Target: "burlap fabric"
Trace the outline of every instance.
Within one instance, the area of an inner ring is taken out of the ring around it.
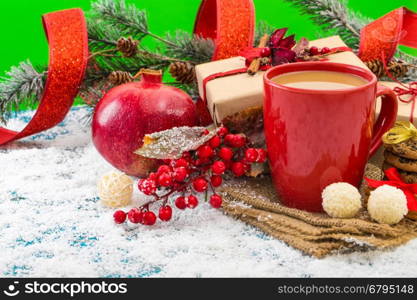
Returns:
[[[224,199],[222,209],[228,214],[260,229],[270,235],[307,254],[320,258],[332,253],[341,252],[363,251],[373,249],[384,249],[401,245],[417,236],[417,222],[407,219],[402,220],[399,224],[393,226],[375,223],[369,217],[365,209],[354,219],[343,219],[331,218],[325,214],[311,213],[286,207],[280,204],[279,198],[275,192],[270,177],[264,177],[260,179],[246,179],[234,182],[221,189]],[[367,178],[382,179],[382,170],[369,164],[366,173]],[[366,192],[362,187],[361,191]]]

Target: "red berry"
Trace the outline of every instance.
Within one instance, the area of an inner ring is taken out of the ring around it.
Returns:
[[[182,197],[178,197],[175,201],[175,204],[177,208],[182,210],[186,208],[186,201],[185,197],[181,196]]]
[[[261,51],[260,53],[261,57],[269,57],[271,54],[271,49],[268,47],[264,47]]]
[[[242,135],[237,135],[237,138],[235,140],[235,147],[240,148],[244,146],[245,146],[246,142],[246,137]]]
[[[246,171],[244,170],[246,169],[245,165],[241,162],[234,162],[231,167],[231,169],[233,173],[236,177],[239,177],[244,175]]]
[[[187,197],[187,207],[193,209],[198,205],[198,201],[197,197],[193,196],[195,195],[191,195]]]
[[[169,206],[168,205],[160,207],[159,212],[159,216],[160,220],[165,221],[169,221],[171,219],[172,215],[172,208]]]
[[[220,208],[222,204],[222,197],[216,194],[215,194],[210,197],[210,201],[209,201],[212,207],[216,208]]]
[[[128,217],[129,221],[135,224],[140,223],[142,222],[143,218],[143,212],[136,208],[132,208],[128,213]]]
[[[203,192],[207,190],[208,183],[207,182],[204,178],[196,178],[193,182],[193,187],[195,191],[199,192]]]
[[[179,182],[183,182],[186,178],[188,174],[187,169],[184,167],[174,168],[174,177],[175,181]]]
[[[118,211],[114,212],[113,216],[114,220],[115,223],[120,224],[124,223],[126,219],[127,214],[124,211],[120,210],[116,210]]]
[[[159,175],[160,175],[164,173],[170,173],[172,170],[170,166],[166,165],[162,165],[158,168],[157,173]]]
[[[330,52],[331,51],[329,47],[323,47],[321,50],[321,54],[326,54]]]
[[[225,143],[229,145],[233,144],[235,139],[236,135],[232,134],[227,134],[224,139]]]
[[[211,139],[210,138],[209,144],[211,148],[216,148],[220,146],[221,142],[221,138],[217,135],[215,136]]]
[[[159,175],[158,180],[159,185],[163,186],[164,187],[168,187],[172,186],[173,181],[172,177],[170,173],[163,173]]]
[[[214,187],[219,187],[222,183],[223,180],[221,176],[217,175],[213,175],[212,177],[211,175],[211,183],[213,186]]]
[[[202,135],[207,135],[211,132],[207,129],[204,130]]]
[[[146,225],[150,226],[155,224],[156,220],[156,216],[153,212],[149,211],[143,213],[143,224]]]
[[[145,194],[146,195],[152,195],[156,192],[157,186],[156,181],[148,178],[149,179],[143,179],[139,180],[138,185],[139,190]]]
[[[250,148],[245,151],[245,158],[248,162],[252,163],[257,161],[259,155],[257,149],[253,148]]]
[[[224,173],[226,170],[226,166],[224,162],[222,161],[217,161],[215,162],[214,162],[211,168],[213,173],[216,174],[220,175]]]
[[[229,131],[228,130],[226,127],[223,126],[221,127],[217,130],[217,134],[221,137],[223,137],[228,134]]]
[[[204,146],[200,146],[197,150],[197,154],[199,158],[210,158],[213,154],[213,150],[210,146],[206,145],[202,145]]]
[[[246,142],[246,140],[245,136],[241,135],[229,134],[225,136],[225,143],[230,146],[236,148],[240,148],[244,146]]]
[[[263,149],[257,149],[258,155],[257,161],[255,162],[264,163],[266,161],[267,157],[267,151]]]
[[[317,47],[313,46],[311,46],[309,51],[310,53],[310,55],[318,55],[320,51],[319,50]]]
[[[177,168],[182,167],[187,168],[189,165],[188,161],[184,158],[181,158],[175,161],[174,162],[174,167]]]
[[[222,147],[218,152],[218,156],[222,159],[226,161],[227,161],[231,160],[234,154],[232,150],[230,148],[226,147]]]

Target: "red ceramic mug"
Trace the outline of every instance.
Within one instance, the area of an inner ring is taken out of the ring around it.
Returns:
[[[370,71],[356,66],[327,62],[302,62],[277,66],[266,72],[264,76],[264,127],[270,165],[274,184],[283,203],[290,207],[316,212],[322,211],[321,192],[327,185],[337,182],[347,182],[358,187],[361,182],[368,157],[376,151],[381,143],[381,135],[393,126],[397,113],[397,96],[388,88],[378,85],[376,76]],[[348,73],[359,76],[366,80],[365,85],[339,90],[313,90],[290,87],[274,83],[271,79],[280,74],[299,71],[319,71],[317,70]],[[376,99],[383,95],[380,116],[375,123],[375,113]]]

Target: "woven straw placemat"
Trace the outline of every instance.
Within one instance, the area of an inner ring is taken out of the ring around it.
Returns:
[[[374,249],[384,249],[401,245],[417,237],[417,222],[405,218],[398,224],[394,226],[376,223],[371,220],[365,208],[361,211],[357,218],[343,219],[331,218],[325,214],[311,213],[283,206],[273,187],[270,177],[266,176],[260,179],[247,179],[239,180],[222,188],[221,192],[224,198],[222,209],[228,214],[260,229],[270,235],[307,254],[320,258],[332,253],[341,252],[363,251]],[[382,173],[380,169],[368,164],[365,176],[376,179],[381,179]],[[361,188],[362,194],[365,189]]]

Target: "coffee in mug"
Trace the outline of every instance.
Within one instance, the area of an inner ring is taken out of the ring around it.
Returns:
[[[290,87],[298,88],[302,89],[323,90],[334,90],[343,89],[361,86],[367,83],[362,77],[355,75],[347,73],[328,71],[300,71],[296,72],[292,72],[279,75],[271,79],[273,82]]]

